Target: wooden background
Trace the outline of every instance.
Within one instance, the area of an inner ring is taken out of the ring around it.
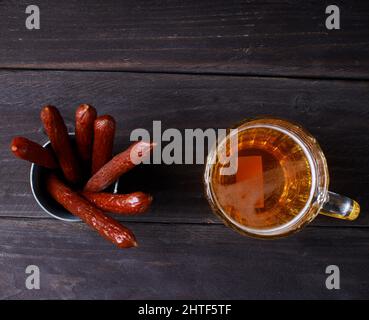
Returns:
[[[335,1],[341,10],[341,30],[326,30],[325,23],[327,1],[103,1],[46,1],[38,3],[41,11],[41,30],[28,31],[25,27],[27,1],[0,1],[0,4],[0,294],[1,299],[75,298],[80,299],[226,299],[267,298],[360,299],[369,297],[369,134],[369,3],[365,1]],[[269,114],[300,122],[316,136],[326,154],[330,170],[332,190],[355,198],[362,206],[361,216],[352,223],[320,216],[301,232],[286,239],[265,241],[246,238],[225,227],[212,213],[202,193],[202,165],[142,166],[125,176],[122,191],[144,190],[154,194],[155,200],[151,212],[139,217],[121,219],[136,233],[140,245],[138,249],[118,250],[81,223],[64,223],[48,217],[35,203],[29,187],[29,165],[14,158],[8,150],[13,135],[23,135],[40,142],[46,141],[39,120],[40,107],[48,103],[59,106],[70,127],[73,123],[74,109],[81,103],[91,103],[101,113],[111,113],[118,121],[116,152],[128,145],[131,130],[142,127],[150,130],[153,120],[161,120],[164,128],[226,128],[246,117]],[[39,265],[41,272],[41,290],[25,289],[25,268],[31,264]],[[325,268],[333,263],[341,269],[341,290],[327,290]]]

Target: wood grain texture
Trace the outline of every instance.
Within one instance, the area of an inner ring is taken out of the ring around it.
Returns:
[[[72,131],[74,111],[80,103],[89,103],[96,107],[99,113],[113,115],[117,122],[117,135],[114,150],[119,151],[129,145],[129,133],[136,128],[145,128],[151,131],[153,120],[162,120],[162,128],[179,128],[183,134],[184,128],[227,128],[243,118],[266,114],[282,117],[301,123],[316,136],[327,156],[331,174],[331,190],[355,198],[362,206],[362,213],[359,219],[351,223],[323,217],[314,220],[315,225],[365,226],[369,224],[368,206],[369,190],[369,137],[368,133],[369,111],[367,103],[369,99],[369,83],[362,81],[336,81],[241,77],[141,74],[102,72],[47,72],[16,71],[10,72],[0,72],[0,108],[1,112],[0,123],[1,148],[0,155],[0,216],[15,217],[47,217],[33,200],[29,185],[29,165],[13,157],[9,150],[10,139],[15,135],[22,135],[40,142],[46,141],[39,118],[40,107],[48,103],[59,107]],[[220,223],[211,212],[203,195],[202,179],[203,165],[154,165],[137,168],[122,178],[121,192],[142,190],[153,193],[155,199],[152,209],[148,214],[131,218],[135,221]]]
[[[114,0],[102,1],[74,0],[63,2],[54,0],[38,3],[41,13],[41,29],[30,31],[25,28],[25,9],[30,2],[13,0],[0,2],[0,68],[32,68],[148,71],[229,73],[255,75],[277,75],[307,77],[360,78],[369,79],[369,4],[367,0],[353,1],[335,1],[341,12],[341,30],[327,30],[325,26],[325,9],[332,1],[309,0],[235,1],[211,0],[199,1],[142,1]]]
[[[0,275],[1,299],[197,299],[252,299],[259,298],[280,299],[284,298],[337,299],[369,298],[369,278],[368,274],[369,258],[366,253],[369,245],[369,235],[366,228],[310,228],[288,239],[272,241],[261,241],[243,237],[220,225],[193,225],[133,223],[127,225],[138,234],[139,245],[137,249],[119,250],[98,236],[82,223],[70,224],[56,221],[7,219],[0,218],[0,266],[2,271]],[[30,264],[38,265],[41,275],[41,290],[25,290],[25,268]],[[326,268],[330,264],[339,265],[341,276],[341,290],[327,290],[325,286]]]

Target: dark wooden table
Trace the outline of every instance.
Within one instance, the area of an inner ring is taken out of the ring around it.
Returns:
[[[0,8],[0,258],[0,299],[72,298],[113,299],[182,299],[309,298],[318,299],[369,298],[369,292],[369,27],[369,1],[334,1],[341,8],[341,30],[326,30],[325,23],[327,1],[209,1],[53,1],[38,2],[41,13],[41,29],[30,31],[25,28],[27,1],[0,1]],[[58,106],[72,125],[75,106],[83,102],[93,104],[102,113],[111,113],[118,121],[118,131],[115,147],[117,151],[128,145],[130,131],[139,127],[151,129],[153,120],[161,120],[164,128],[225,128],[246,117],[269,114],[300,122],[317,137],[328,159],[331,178],[331,189],[356,199],[362,206],[361,216],[353,223],[320,216],[301,232],[286,239],[263,241],[246,238],[225,227],[212,213],[202,193],[202,165],[143,166],[124,177],[125,190],[146,190],[154,194],[155,201],[151,211],[143,216],[123,220],[137,235],[141,247],[131,250],[118,250],[81,223],[65,223],[48,217],[34,201],[29,184],[29,165],[13,158],[8,147],[13,135],[23,135],[40,142],[46,141],[39,120],[40,106],[49,103]],[[29,265],[38,265],[41,273],[41,290],[27,290],[25,286],[25,268]],[[341,273],[341,290],[328,290],[325,285],[327,265],[338,265]]]

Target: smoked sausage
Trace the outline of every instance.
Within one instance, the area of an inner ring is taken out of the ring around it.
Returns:
[[[113,117],[109,115],[104,115],[98,117],[94,122],[94,137],[92,157],[92,166],[91,171],[92,175],[94,174],[112,158],[113,145],[115,132],[115,121]]]
[[[146,211],[149,207],[152,201],[152,197],[149,195],[142,192],[136,192],[128,194],[122,194],[100,193],[83,192],[82,195],[97,207],[105,211],[118,214],[131,215],[142,213]]]
[[[52,169],[58,168],[58,164],[51,150],[44,148],[39,144],[28,139],[23,137],[14,137],[11,143],[11,150],[14,155],[24,160],[26,160],[36,164],[37,165]]]
[[[58,159],[61,168],[63,172],[65,177],[69,182],[73,183],[77,183],[81,178],[81,174],[77,158],[74,153],[72,147],[64,121],[57,108],[53,106],[48,105],[43,107],[41,113],[41,118],[46,132],[49,138],[54,151]]]
[[[68,211],[82,219],[87,224],[93,228],[102,236],[116,245],[120,248],[136,247],[137,243],[134,234],[127,228],[122,225],[112,218],[103,213],[104,212],[97,208],[81,196],[64,184],[55,174],[52,173],[47,176],[46,185],[48,191],[51,196]]]
[[[138,157],[143,160],[143,158],[149,155],[155,144],[142,141],[133,144],[126,150],[117,155],[92,176],[84,187],[84,191],[91,192],[98,192],[103,190],[113,183],[115,181],[124,173],[130,170],[136,166],[136,161],[131,157]]]
[[[75,115],[75,135],[77,148],[80,158],[84,163],[85,165],[90,166],[92,151],[93,140],[94,126],[94,122],[97,116],[97,113],[95,108],[87,104],[81,104],[77,109]]]

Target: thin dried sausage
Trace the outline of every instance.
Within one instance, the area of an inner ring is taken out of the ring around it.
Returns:
[[[137,246],[137,243],[134,234],[127,228],[122,225],[112,218],[103,213],[104,212],[97,208],[62,182],[54,173],[48,175],[46,183],[47,189],[51,196],[68,211],[82,219],[87,224],[93,228],[102,236],[116,245],[120,248],[128,248]]]
[[[23,137],[14,137],[11,143],[11,150],[14,155],[24,160],[26,160],[36,164],[47,168],[54,169],[58,167],[58,164],[51,150],[44,148],[39,144],[28,139]]]
[[[100,193],[83,192],[82,195],[97,207],[105,211],[118,214],[129,215],[133,215],[145,212],[149,208],[152,201],[152,197],[148,194],[141,192],[136,192],[128,194],[122,194]]]
[[[97,116],[97,113],[95,108],[87,104],[81,104],[77,109],[75,115],[75,133],[77,149],[81,160],[85,163],[85,165],[89,166],[91,161],[93,140],[94,126],[94,122]]]
[[[107,163],[98,171],[91,177],[85,186],[84,191],[93,192],[98,192],[103,190],[113,183],[115,181],[123,174],[136,166],[136,160],[131,157],[139,157],[142,161],[144,157],[148,156],[155,145],[154,143],[149,143],[142,141],[132,144],[127,150],[126,150],[117,155],[111,160]]]
[[[94,122],[94,137],[92,157],[92,164],[91,173],[94,174],[112,158],[113,145],[115,132],[115,121],[113,117],[109,115],[104,115],[98,117]]]
[[[61,168],[63,172],[65,177],[69,182],[73,183],[77,183],[81,178],[81,174],[77,158],[74,153],[68,134],[66,126],[62,117],[56,107],[47,105],[49,106],[44,106],[41,112],[41,118],[46,132],[49,138],[54,151],[58,159]]]

